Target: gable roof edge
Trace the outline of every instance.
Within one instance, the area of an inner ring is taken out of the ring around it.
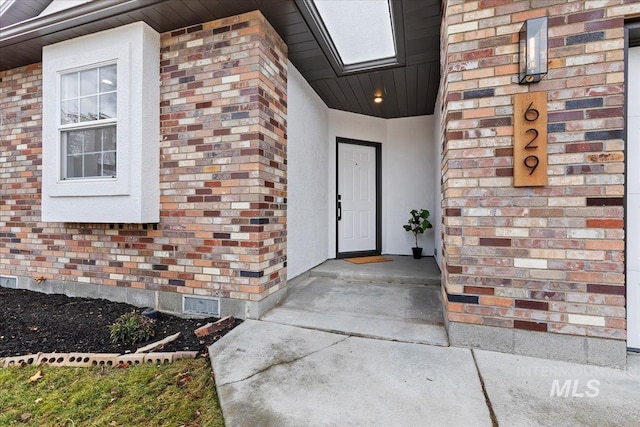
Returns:
[[[0,29],[0,47],[4,47],[40,37],[99,20],[154,5],[168,0],[114,0],[110,2],[90,2],[68,9],[40,17],[35,17]]]

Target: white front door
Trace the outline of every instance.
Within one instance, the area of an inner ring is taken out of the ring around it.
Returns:
[[[640,162],[640,83],[637,78],[640,74],[640,47],[629,48],[628,55],[628,62],[627,125],[627,209],[626,214],[627,236],[627,278],[626,282],[627,288],[627,347],[640,349],[640,168],[637,167]]]
[[[377,169],[376,150],[375,146],[338,142],[338,194],[337,199],[338,241],[338,254],[360,252],[376,252],[377,248]]]

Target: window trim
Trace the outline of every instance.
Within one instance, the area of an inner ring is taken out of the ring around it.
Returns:
[[[118,43],[101,49],[89,50],[73,57],[65,56],[51,60],[47,65],[47,69],[55,70],[54,82],[47,80],[51,77],[46,72],[44,76],[44,97],[49,85],[54,86],[53,102],[55,106],[55,111],[52,118],[55,122],[56,158],[55,173],[56,185],[50,188],[49,197],[86,196],[107,196],[130,195],[131,154],[130,145],[125,143],[131,124],[129,99],[132,91],[129,75],[131,71],[131,43]],[[99,177],[63,179],[64,173],[61,157],[63,150],[63,145],[61,129],[61,114],[59,106],[62,98],[61,76],[65,74],[90,69],[109,64],[116,64],[118,70],[117,77],[117,110],[118,122],[116,128],[116,141],[121,142],[116,144],[116,177]],[[52,123],[46,122],[44,130],[48,137],[54,137],[47,128]]]
[[[160,34],[144,22],[137,22],[82,36],[43,47],[42,76],[42,192],[41,221],[46,222],[87,223],[158,223],[160,218]],[[84,67],[92,67],[111,62],[117,64],[117,109],[118,123],[116,127],[118,160],[116,178],[69,179],[61,181],[61,136],[59,131],[60,113],[59,104],[61,97],[60,73]]]

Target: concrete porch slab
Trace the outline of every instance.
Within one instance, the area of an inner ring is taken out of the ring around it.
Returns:
[[[264,315],[261,320],[265,321],[357,336],[378,338],[404,342],[420,343],[447,346],[448,342],[439,293],[439,287],[409,284],[350,281],[321,277],[311,277],[293,288],[284,303]]]
[[[337,278],[347,280],[373,280],[378,282],[399,283],[408,283],[434,285],[441,285],[441,273],[433,257],[424,257],[418,261],[410,256],[384,255],[394,261],[365,264],[353,264],[341,259],[328,260],[311,270],[310,276]]]
[[[640,425],[640,373],[637,369],[637,360],[630,360],[628,371],[609,368],[499,353],[481,350],[474,350],[479,370],[483,378],[487,393],[499,425],[504,426],[623,426]]]
[[[353,337],[258,321],[247,320],[216,343],[209,350],[221,405],[227,426],[390,426],[446,425],[467,426],[492,426],[470,349],[446,348]]]

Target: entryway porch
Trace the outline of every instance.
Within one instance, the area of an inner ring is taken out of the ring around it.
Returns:
[[[385,256],[392,261],[363,264],[354,264],[344,260],[328,260],[291,282],[287,298],[283,304],[266,313],[261,320],[276,323],[350,335],[406,342],[448,346],[448,340],[444,322],[440,292],[440,270],[432,257],[416,260],[409,256]]]

